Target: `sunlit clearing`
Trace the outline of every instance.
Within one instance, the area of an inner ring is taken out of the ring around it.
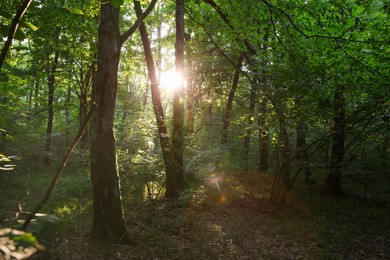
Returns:
[[[183,76],[175,71],[166,71],[161,74],[161,87],[169,91],[173,91],[178,88],[181,84],[185,84],[183,83],[185,82],[182,83],[183,79]]]

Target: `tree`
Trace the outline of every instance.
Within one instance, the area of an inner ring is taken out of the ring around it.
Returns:
[[[139,29],[143,45],[145,58],[148,70],[148,74],[150,81],[152,100],[152,104],[156,120],[158,131],[158,137],[160,141],[166,174],[166,188],[165,195],[170,198],[175,198],[179,196],[178,186],[177,184],[175,164],[172,148],[170,144],[169,135],[166,124],[164,112],[162,104],[160,92],[159,87],[159,83],[154,63],[152,52],[148,35],[146,28],[145,23],[141,23]],[[139,1],[134,1],[134,7],[136,11],[138,18],[142,13],[141,6]]]
[[[234,97],[238,85],[240,73],[244,57],[244,53],[242,53],[239,58],[235,70],[232,83],[232,86],[229,92],[225,110],[225,115],[223,119],[223,126],[221,140],[221,144],[224,145],[227,143],[228,131],[229,126],[231,118],[231,114]]]
[[[93,99],[96,104],[96,109],[91,124],[91,175],[93,190],[93,205],[94,213],[92,229],[93,234],[97,239],[113,242],[119,242],[127,235],[127,231],[124,219],[121,197],[120,181],[117,169],[114,130],[114,116],[117,88],[117,77],[121,46],[135,31],[143,20],[151,11],[157,1],[153,0],[147,10],[139,16],[139,17],[131,27],[121,35],[119,24],[119,6],[116,1],[112,1],[102,4],[101,9],[101,15],[99,29],[98,47],[97,74],[96,84],[93,93]]]
[[[59,55],[59,51],[55,49],[54,57],[51,66],[50,71],[48,71],[48,112],[47,123],[46,136],[45,151],[46,153],[44,159],[44,165],[50,165],[50,159],[51,143],[53,130],[54,110],[53,104],[54,98],[55,80],[55,76],[58,64]]]
[[[33,0],[24,0],[21,6],[15,15],[10,26],[10,27],[6,42],[4,44],[2,50],[0,54],[0,73],[2,68],[2,67],[9,49],[12,43],[12,41],[15,35],[19,25],[20,21],[27,10],[32,1]]]
[[[184,163],[183,159],[184,153],[184,133],[185,135],[184,126],[185,113],[184,106],[185,98],[184,77],[185,73],[184,66],[185,62],[184,55],[185,35],[184,26],[184,0],[176,0],[176,10],[175,14],[176,28],[175,57],[175,65],[176,71],[181,77],[178,83],[178,86],[175,90],[173,96],[172,137],[172,152],[173,154],[176,184],[179,189],[182,189],[186,187],[186,183],[184,177]]]

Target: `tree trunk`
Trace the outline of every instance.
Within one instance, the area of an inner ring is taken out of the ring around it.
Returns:
[[[148,35],[145,24],[141,22],[139,29],[141,37],[144,50],[145,59],[147,64],[148,71],[148,75],[151,83],[151,91],[153,107],[155,115],[159,136],[160,143],[162,150],[163,157],[166,174],[166,187],[165,196],[171,198],[175,198],[179,196],[178,188],[175,176],[174,160],[173,159],[172,150],[170,146],[169,136],[167,128],[165,122],[165,118],[161,98],[156,70],[154,63],[153,57]],[[142,11],[139,1],[134,1],[134,7],[138,17]]]
[[[344,86],[338,85],[335,90],[334,99],[334,121],[333,130],[332,145],[330,166],[329,173],[327,177],[327,195],[338,196],[343,195],[343,191],[341,189],[341,178],[343,169],[343,165],[345,144],[345,105],[344,90]]]
[[[259,105],[258,128],[259,126],[259,154],[260,158],[259,163],[259,171],[264,172],[268,170],[269,138],[267,118],[267,99],[264,97],[261,101]]]
[[[228,130],[231,118],[231,112],[234,98],[237,87],[238,86],[239,78],[243,61],[244,55],[245,54],[241,53],[236,66],[233,78],[232,85],[231,89],[228,95],[228,98],[225,111],[225,115],[223,119],[223,126],[221,138],[221,144],[226,146],[228,134]]]
[[[305,175],[305,181],[308,182],[310,181],[311,172],[310,168],[308,164],[308,154],[306,148],[306,135],[307,127],[306,127],[304,115],[301,115],[298,120],[298,124],[296,128],[296,148],[297,152],[296,156],[299,163],[301,167],[303,167]]]
[[[248,114],[247,123],[245,131],[243,147],[243,154],[242,159],[243,157],[243,163],[242,167],[244,172],[247,172],[249,169],[249,158],[250,142],[252,131],[252,127],[254,118],[254,114],[256,102],[256,85],[254,81],[251,85],[250,94],[250,104]]]
[[[187,59],[188,69],[186,72],[187,85],[186,90],[187,109],[186,107],[187,114],[186,117],[187,123],[186,130],[188,134],[190,134],[194,133],[194,122],[195,116],[194,103],[194,94],[195,90],[194,88],[195,86],[193,80],[193,56],[192,51],[188,46],[187,51]],[[186,39],[189,43],[191,39],[191,35],[187,35]]]
[[[290,173],[290,146],[287,129],[286,127],[285,116],[281,108],[278,107],[278,104],[274,104],[275,110],[279,123],[279,141],[278,148],[281,155],[281,165],[278,172],[277,172],[272,185],[271,200],[274,204],[281,205],[285,203],[286,196],[288,192],[291,188]]]
[[[173,94],[173,113],[172,122],[173,126],[172,131],[172,151],[175,164],[174,166],[176,182],[179,189],[186,188],[186,182],[184,178],[184,163],[183,159],[184,151],[184,116],[185,118],[184,102],[185,98],[184,79],[185,72],[184,67],[184,42],[185,38],[184,29],[184,0],[176,0],[176,32],[175,55],[175,62],[176,72],[183,76]]]
[[[39,96],[40,83],[38,75],[35,79],[34,92],[34,107],[32,108],[37,108],[39,104],[38,100]]]
[[[92,80],[94,69],[94,65],[91,65],[87,70],[86,72],[82,72],[80,73],[85,73],[85,75],[81,81],[79,99],[79,121],[80,125],[81,125],[83,121],[84,121],[89,109],[88,97],[90,94],[90,87],[93,80]],[[80,141],[80,144],[82,148],[86,148],[88,147],[89,139],[89,131],[84,131]],[[80,79],[82,78],[80,75]]]
[[[51,144],[52,138],[53,123],[54,113],[53,103],[54,99],[55,77],[55,73],[57,68],[59,56],[59,52],[60,51],[56,50],[52,64],[51,69],[49,72],[48,79],[48,116],[46,133],[45,152],[44,160],[43,164],[48,166],[51,164],[50,159]]]
[[[98,67],[96,83],[94,91],[94,96],[96,104],[96,108],[91,123],[91,175],[93,190],[93,216],[92,233],[95,238],[109,242],[119,243],[127,234],[122,205],[119,174],[117,170],[115,146],[114,127],[114,112],[117,89],[117,73],[120,55],[119,26],[119,9],[108,3],[103,3],[101,7],[101,14],[98,38]]]

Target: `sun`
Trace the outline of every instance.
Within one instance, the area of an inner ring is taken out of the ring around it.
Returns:
[[[173,70],[168,70],[170,71],[166,71],[161,74],[161,82],[160,84],[162,88],[168,91],[173,91],[178,88],[183,80],[183,76],[179,73]]]

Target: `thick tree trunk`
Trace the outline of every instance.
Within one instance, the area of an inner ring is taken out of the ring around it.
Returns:
[[[48,116],[46,132],[45,153],[44,160],[43,164],[48,166],[51,164],[50,159],[51,144],[52,138],[53,122],[54,116],[54,112],[53,103],[54,99],[55,77],[55,73],[57,68],[59,56],[59,52],[60,51],[56,50],[52,64],[51,69],[49,72],[48,79]]]
[[[343,165],[345,145],[345,109],[344,86],[338,85],[335,90],[334,99],[334,119],[333,132],[332,145],[330,166],[329,173],[327,179],[327,195],[338,196],[343,195],[343,191],[341,189],[341,178],[343,170]]]
[[[176,181],[179,189],[186,188],[186,182],[184,178],[184,163],[183,159],[184,151],[184,121],[185,115],[184,102],[185,98],[184,77],[185,73],[184,66],[184,42],[185,38],[184,27],[184,0],[176,0],[176,32],[175,55],[175,62],[176,72],[182,76],[178,86],[175,90],[173,96],[173,113],[172,122],[173,126],[172,131],[172,151],[175,164],[174,168]]]
[[[249,170],[249,158],[250,142],[252,131],[252,127],[254,119],[254,114],[256,102],[256,87],[255,83],[251,83],[250,96],[250,104],[248,114],[247,123],[245,131],[243,146],[243,153],[242,157],[243,159],[242,164],[243,162],[242,168],[245,173]]]
[[[172,150],[170,146],[169,136],[166,124],[165,123],[165,118],[161,98],[156,70],[154,63],[153,57],[148,35],[145,24],[141,22],[139,29],[141,36],[146,61],[148,70],[148,74],[151,84],[151,91],[153,107],[155,115],[159,136],[160,143],[162,150],[163,157],[166,174],[166,190],[165,195],[171,198],[175,198],[179,196],[178,188],[175,176],[174,159],[173,161]],[[141,7],[139,1],[134,1],[134,7],[138,17],[141,13]]]
[[[264,97],[261,101],[259,105],[259,114],[258,118],[259,134],[259,157],[260,155],[259,164],[259,171],[264,172],[268,170],[268,166],[269,146],[269,138],[267,118],[267,99]]]
[[[115,144],[114,131],[114,113],[117,89],[117,73],[120,55],[119,28],[119,9],[108,3],[103,3],[101,7],[101,14],[99,30],[98,51],[98,69],[95,89],[94,94],[96,105],[95,112],[91,124],[91,175],[93,190],[93,216],[92,233],[95,238],[109,242],[119,243],[127,234],[122,205],[119,174],[117,170]]]
[[[221,138],[221,144],[224,145],[227,143],[228,133],[228,129],[230,124],[232,107],[235,94],[238,84],[239,80],[239,76],[240,74],[243,61],[244,55],[242,52],[238,60],[235,70],[232,83],[232,86],[229,92],[225,111],[225,115],[223,119],[223,126]]]

